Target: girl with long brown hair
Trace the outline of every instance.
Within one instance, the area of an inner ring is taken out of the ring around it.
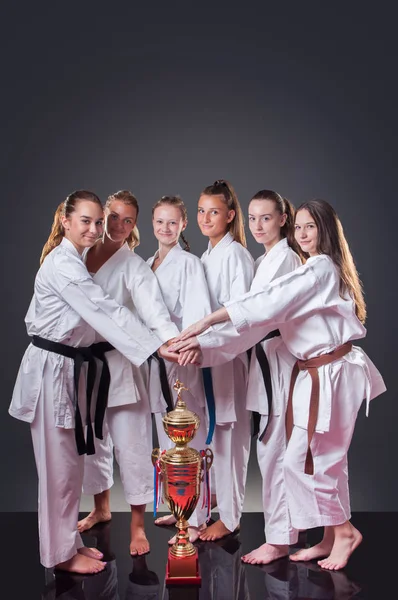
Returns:
[[[365,397],[367,404],[386,389],[381,375],[362,349],[352,342],[365,337],[366,331],[363,325],[366,313],[361,283],[339,219],[331,205],[322,200],[311,200],[298,207],[295,220],[296,239],[307,258],[306,263],[291,273],[273,281],[264,290],[254,291],[230,302],[182,334],[181,341],[170,346],[170,351],[196,349],[200,343],[205,365],[217,361],[217,347],[223,347],[223,353],[235,353],[251,346],[254,339],[260,340],[277,326],[286,346],[296,360],[291,377],[286,413],[286,436],[288,443],[283,463],[288,507],[292,525],[296,530],[324,526],[324,536],[320,543],[311,548],[303,549],[290,556],[291,561],[318,559],[318,564],[325,569],[336,570],[344,568],[352,553],[362,541],[362,535],[350,522],[350,510],[347,455],[354,429],[357,413]],[[234,327],[225,323],[220,329],[206,331],[207,327],[230,320]]]

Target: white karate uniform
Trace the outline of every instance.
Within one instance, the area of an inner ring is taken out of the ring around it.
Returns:
[[[199,320],[211,312],[209,294],[202,264],[199,258],[183,249],[179,243],[169,251],[164,259],[154,272],[158,282],[165,303],[169,311],[171,319],[180,331]],[[181,366],[177,364],[165,361],[169,385],[175,402],[178,394],[172,389],[177,377],[189,391],[182,391],[182,396],[189,410],[197,414],[200,420],[200,426],[190,446],[200,451],[206,448],[207,428],[206,403],[201,369],[194,365]],[[175,446],[165,433],[162,422],[162,417],[165,413],[166,406],[161,392],[159,371],[156,362],[152,361],[150,368],[150,395],[155,417],[160,448],[167,450]],[[204,523],[206,519],[206,508],[202,506],[202,498],[200,498],[197,507],[189,520],[190,525],[198,526]],[[148,265],[152,266],[157,254],[147,260]],[[164,403],[161,412],[156,408],[160,403]]]
[[[284,471],[290,516],[293,527],[300,529],[341,524],[350,518],[350,508],[348,486],[347,455],[358,410],[365,397],[367,402],[367,414],[370,400],[385,391],[385,385],[379,372],[361,348],[353,346],[352,350],[342,358],[318,369],[320,385],[319,409],[316,429],[311,444],[314,466],[314,476],[305,475],[304,467],[307,450],[307,429],[312,379],[307,369],[298,373],[293,395],[294,428],[284,457]],[[342,299],[339,292],[340,279],[338,271],[331,258],[324,254],[307,259],[307,263],[294,271],[272,282],[262,291],[251,292],[225,305],[232,323],[208,330],[199,336],[205,363],[211,364],[217,354],[217,347],[223,345],[223,359],[234,353],[241,351],[263,338],[269,331],[278,328],[288,351],[298,359],[305,360],[330,352],[347,342],[365,337],[366,330],[356,316],[354,302],[348,294]]]
[[[266,355],[270,369],[272,392],[272,415],[269,414],[267,393],[261,369],[254,348],[251,354],[246,408],[261,414],[260,433],[267,427],[266,433],[262,440],[257,440],[257,457],[262,479],[262,494],[266,542],[273,544],[294,544],[298,538],[298,532],[291,527],[285,489],[283,467],[283,457],[286,447],[285,424],[285,414],[291,373],[295,360],[285,347],[280,335],[267,340],[261,341],[261,345]],[[250,290],[255,291],[264,289],[271,281],[292,271],[302,264],[300,258],[289,246],[285,237],[268,252],[255,261],[255,275]],[[283,346],[285,351],[280,352]]]
[[[247,354],[243,353],[229,362],[211,368],[216,409],[216,424],[213,441],[214,461],[213,471],[217,497],[217,503],[221,520],[230,531],[234,531],[239,523],[243,509],[244,495],[250,449],[250,413],[246,408],[248,361]],[[247,249],[233,239],[229,231],[214,248],[209,243],[207,251],[201,257],[204,268],[210,295],[212,311],[216,310],[232,299],[241,295],[249,290],[254,274],[254,261]]]
[[[83,484],[83,493],[88,494],[97,494],[111,487],[113,483],[113,446],[118,464],[126,502],[131,505],[143,505],[153,500],[153,468],[151,460],[152,444],[152,429],[151,412],[143,366],[135,367],[117,349],[106,353],[111,379],[104,425],[104,440],[95,439],[96,454],[85,457],[85,468]],[[93,276],[93,280],[121,305],[132,311],[163,343],[178,335],[178,328],[171,321],[156,278],[144,260],[132,251],[126,243],[105,262]],[[103,341],[102,337],[97,333],[96,342]]]
[[[72,558],[83,544],[77,529],[77,524],[83,474],[84,457],[78,455],[74,434],[75,408],[73,369],[73,360],[58,354],[44,350],[30,344],[23,357],[15,385],[9,412],[12,416],[30,423],[39,481],[39,526],[41,563],[48,568]],[[64,238],[61,243],[45,259],[35,278],[34,295],[25,319],[29,336],[35,335],[74,347],[86,347],[95,342],[95,329],[99,332],[134,364],[139,367],[160,345],[161,341],[138,320],[136,316],[105,294],[89,275],[81,257],[71,242]],[[85,423],[85,383],[83,375],[80,379],[79,406]]]

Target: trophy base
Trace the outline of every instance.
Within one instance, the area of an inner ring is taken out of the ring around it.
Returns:
[[[174,557],[169,549],[166,573],[166,585],[190,585],[201,586],[201,577],[199,573],[199,569],[198,554],[197,549],[194,555],[185,557]]]

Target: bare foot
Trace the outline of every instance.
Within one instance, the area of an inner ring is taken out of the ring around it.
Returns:
[[[83,547],[78,549],[78,553],[83,555],[94,559],[101,560],[104,556],[102,552],[101,552],[97,549],[93,547],[89,548],[90,547]]]
[[[131,531],[130,554],[133,556],[140,556],[145,554],[150,551],[150,546],[143,527],[131,527]]]
[[[84,555],[80,553],[78,553],[69,560],[61,563],[55,566],[55,569],[60,570],[66,571],[74,573],[87,574],[91,574],[100,572],[105,569],[106,563],[99,560],[94,559]]]
[[[304,548],[294,553],[289,556],[290,560],[295,561],[308,561],[316,559],[321,558],[327,557],[330,553],[333,547],[334,541],[334,527],[328,526],[324,528],[324,535],[322,541],[312,547],[308,548]]]
[[[318,561],[318,563],[323,569],[334,570],[338,570],[345,567],[349,558],[353,552],[359,545],[362,541],[362,534],[349,522],[348,522],[340,526],[335,527],[335,540],[329,556],[323,560]]]
[[[204,531],[207,527],[206,522],[198,527],[194,526],[188,526],[189,541],[192,543],[196,542],[199,539],[200,533]],[[168,542],[169,545],[173,545],[177,540],[177,534],[170,538]]]
[[[96,523],[109,522],[111,519],[111,513],[107,511],[106,512],[100,511],[94,508],[88,516],[79,521],[77,527],[79,532],[81,533],[93,527]]]
[[[289,552],[289,545],[276,545],[265,543],[258,548],[247,554],[241,557],[242,561],[249,564],[268,564],[274,561],[283,557],[288,556]]]
[[[331,550],[331,546],[324,545],[322,542],[312,547],[299,550],[299,551],[289,556],[290,560],[295,561],[308,561],[323,557],[328,556]]]
[[[176,518],[171,514],[172,515],[167,515],[160,517],[159,517],[154,521],[155,525],[161,526],[165,526],[174,525],[176,522]]]
[[[205,541],[215,541],[233,533],[233,532],[226,528],[226,527],[220,519],[208,527],[202,532],[199,535],[200,540]]]

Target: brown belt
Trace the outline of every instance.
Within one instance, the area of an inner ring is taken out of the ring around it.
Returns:
[[[314,473],[314,467],[312,453],[310,448],[310,444],[314,433],[318,417],[319,401],[319,387],[320,389],[318,368],[331,363],[341,358],[351,351],[352,347],[352,342],[347,342],[333,351],[308,360],[297,360],[293,368],[290,383],[288,401],[286,413],[286,432],[287,442],[290,439],[293,428],[293,405],[292,401],[294,388],[299,371],[308,370],[312,380],[307,431],[308,433],[308,446],[305,464],[305,473],[311,475]]]

